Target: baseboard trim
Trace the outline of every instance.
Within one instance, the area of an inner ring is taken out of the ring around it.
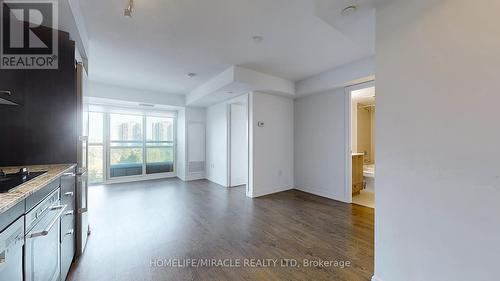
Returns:
[[[207,178],[203,176],[198,177],[194,177],[182,178],[178,176],[177,177],[177,178],[185,182],[195,181],[202,180],[207,180],[209,179],[205,179]]]
[[[221,186],[224,187],[228,187],[225,183],[219,182],[213,179],[206,177],[207,178],[203,178],[211,182]]]
[[[294,188],[290,186],[291,187],[286,187],[274,188],[261,193],[257,193],[255,192],[255,188],[254,186],[254,191],[251,197],[252,198],[256,198],[264,196],[269,195],[286,191],[294,189]]]
[[[342,202],[346,202],[344,200],[344,198],[340,198],[335,196],[331,193],[323,191],[310,188],[298,187],[293,188],[295,189],[304,192],[314,195]]]
[[[203,176],[198,176],[200,177],[190,177],[185,180],[186,181],[188,182],[191,181],[203,180],[207,179]]]

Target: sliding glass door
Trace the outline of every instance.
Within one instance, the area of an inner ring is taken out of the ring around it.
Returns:
[[[146,131],[146,174],[165,173],[174,172],[174,119],[170,118],[154,117],[146,116],[146,122],[147,126]]]
[[[137,115],[113,114],[109,114],[109,177],[112,178],[128,176],[135,176],[143,174],[143,116]]]
[[[89,157],[89,170],[92,183],[102,182],[110,180],[115,181],[120,179],[135,178],[143,176],[147,178],[153,177],[171,176],[175,175],[175,127],[176,119],[172,117],[149,115],[139,111],[137,114],[112,111],[113,112],[90,112]]]

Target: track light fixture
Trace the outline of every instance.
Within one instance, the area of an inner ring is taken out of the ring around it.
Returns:
[[[132,17],[133,7],[133,0],[129,0],[128,4],[124,11],[124,16]]]

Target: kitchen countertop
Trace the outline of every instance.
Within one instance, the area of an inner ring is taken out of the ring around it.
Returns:
[[[20,185],[6,193],[0,193],[0,214],[1,214],[18,203],[59,177],[64,173],[73,168],[76,167],[76,164],[57,164],[55,165],[45,165],[23,166],[28,168],[28,170],[32,172],[41,171],[47,171],[47,173],[35,178]],[[5,173],[15,173],[19,171],[20,167],[0,167]]]

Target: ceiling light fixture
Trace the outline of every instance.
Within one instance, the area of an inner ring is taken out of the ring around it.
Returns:
[[[124,11],[124,16],[132,17],[133,7],[133,0],[129,0],[128,4],[125,10]]]
[[[345,8],[341,11],[341,15],[344,16],[348,16],[354,14],[358,9],[358,7],[354,5],[350,5],[352,6],[349,6]]]
[[[196,76],[198,74],[194,73],[187,73],[186,75],[188,79],[190,79]]]

